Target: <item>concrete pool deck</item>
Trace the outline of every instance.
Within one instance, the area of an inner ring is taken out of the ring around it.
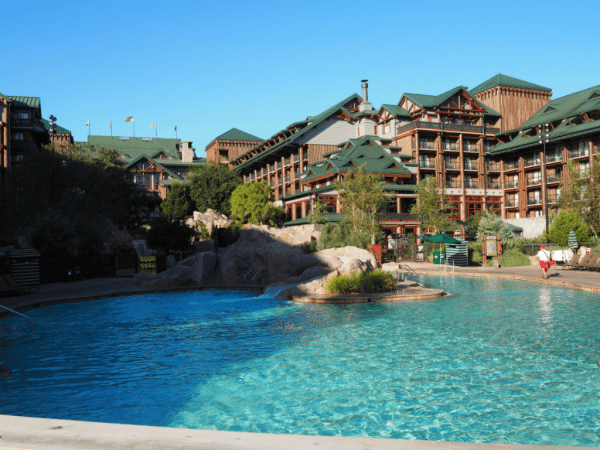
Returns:
[[[563,450],[586,449],[590,447],[503,444],[499,443],[466,443],[368,438],[287,435],[201,430],[116,424],[0,415],[0,450],[59,450],[123,448],[132,449],[207,449],[226,450],[253,449],[260,450],[283,449],[300,450],[317,448],[335,450],[375,449],[484,450]],[[77,282],[42,285],[37,293],[0,298],[0,305],[22,312],[35,308],[54,304],[128,295],[196,290],[191,288],[149,291],[145,288],[131,285],[131,278],[102,278]],[[547,280],[542,280],[539,268],[535,266],[497,269],[474,267],[456,267],[454,273],[441,271],[439,267],[428,263],[407,262],[417,273],[450,276],[467,276],[491,278],[504,278],[560,286],[600,293],[600,272],[552,269]],[[248,286],[238,286],[232,288],[253,289]]]

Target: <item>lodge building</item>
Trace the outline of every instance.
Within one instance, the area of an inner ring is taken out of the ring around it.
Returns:
[[[363,84],[363,97],[354,94],[320,114],[295,123],[241,154],[223,151],[220,155],[246,182],[267,181],[273,189],[276,204],[283,206],[288,214],[288,225],[306,223],[306,217],[317,202],[326,205],[330,220],[340,220],[340,206],[333,184],[343,179],[344,171],[357,162],[356,155],[361,152],[369,171],[379,173],[384,177],[388,192],[396,196],[396,207],[389,210],[381,221],[403,233],[415,228],[414,218],[407,214],[414,199],[414,185],[423,178],[434,177],[453,207],[453,220],[463,220],[480,210],[497,210],[505,219],[532,217],[546,214],[547,208],[557,203],[564,165],[570,160],[577,161],[583,171],[593,163],[592,156],[598,152],[600,128],[596,126],[600,108],[600,89],[595,87],[551,101],[552,89],[504,75],[498,74],[472,89],[460,86],[438,95],[404,94],[396,104],[384,104],[376,111],[368,101],[366,83]],[[374,165],[370,157],[393,158],[402,175],[385,172],[385,168]],[[536,134],[542,122],[550,127],[544,165],[543,149]],[[217,160],[214,156],[207,154],[209,160]],[[546,187],[549,201],[545,205]]]

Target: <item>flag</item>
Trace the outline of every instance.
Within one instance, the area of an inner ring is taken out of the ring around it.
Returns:
[[[174,131],[177,131],[177,126],[175,126],[174,129]]]
[[[125,122],[134,122],[134,116],[128,116],[125,120]]]
[[[155,128],[158,126],[155,124],[153,124],[149,127],[151,128]]]
[[[110,123],[110,128],[112,128],[112,120]]]
[[[90,123],[89,119],[86,124],[86,127],[88,127]]]

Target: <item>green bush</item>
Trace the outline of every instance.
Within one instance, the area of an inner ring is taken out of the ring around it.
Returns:
[[[379,269],[375,271],[356,274],[349,276],[339,275],[331,279],[326,286],[326,291],[333,294],[356,293],[374,293],[385,292],[389,290],[394,286],[396,282],[393,275],[389,272],[384,271]]]
[[[319,241],[315,240],[314,241],[306,242],[301,245],[302,252],[306,254],[311,253],[317,252],[319,250],[318,246],[318,242]]]
[[[469,242],[468,247],[469,260],[469,264],[473,264],[482,265],[483,261],[482,243],[477,241],[478,242]]]
[[[348,246],[353,246],[365,249],[371,242],[371,235],[367,233],[355,233],[351,226],[343,222],[338,223],[328,223],[323,227],[319,241],[319,248],[323,249],[332,248],[336,248]],[[376,239],[380,239],[380,234],[376,235]]]
[[[567,211],[563,210],[555,217],[549,232],[550,240],[564,246],[568,245],[568,238],[570,230],[574,230],[578,243],[589,241],[589,228],[576,211]]]
[[[503,253],[500,257],[500,267],[506,268],[511,267],[527,266],[531,265],[530,259],[523,253],[515,249],[511,249]]]

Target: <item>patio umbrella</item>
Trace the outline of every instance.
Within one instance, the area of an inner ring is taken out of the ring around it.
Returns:
[[[447,244],[456,244],[461,242],[461,241],[442,233],[433,236],[425,237],[424,240],[430,242],[435,243],[439,243],[440,245],[440,253],[441,251],[441,247],[442,243]]]
[[[577,240],[575,234],[573,230],[570,230],[569,236],[568,239],[568,246],[573,249],[577,249],[579,245],[578,246]]]

